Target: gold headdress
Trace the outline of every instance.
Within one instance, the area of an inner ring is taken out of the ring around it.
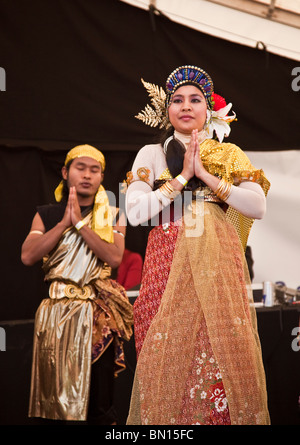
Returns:
[[[203,69],[190,65],[186,65],[175,69],[169,76],[166,82],[166,92],[163,88],[151,83],[141,80],[151,99],[152,108],[149,104],[135,117],[151,127],[168,128],[171,126],[168,118],[168,114],[167,110],[170,104],[173,95],[177,88],[185,84],[192,84],[200,88],[205,97],[209,109],[212,109],[213,105],[212,99],[213,89],[213,83],[209,75]]]
[[[212,79],[207,72],[200,68],[190,65],[185,65],[175,69],[167,78],[165,90],[157,85],[146,82],[142,79],[141,80],[151,99],[152,108],[149,104],[135,117],[151,127],[170,128],[171,124],[168,117],[168,110],[175,92],[180,86],[191,84],[197,86],[202,92],[205,98],[207,106],[207,120],[205,128],[208,137],[211,138],[216,134],[217,139],[222,142],[224,137],[229,135],[230,131],[230,123],[237,118],[234,112],[231,116],[227,115],[233,105],[231,103],[227,105],[225,99],[214,93],[214,87]]]
[[[195,66],[190,65],[186,65],[177,68],[170,74],[166,82],[167,102],[167,108],[170,104],[170,102],[175,91],[181,86],[185,84],[192,84],[198,87],[202,92],[206,100],[208,108],[211,109],[213,108],[212,95],[214,91],[213,81],[206,71],[202,69]]]
[[[100,236],[104,240],[110,243],[113,242],[112,215],[107,194],[103,186],[100,185],[94,199],[94,203],[92,221],[92,230]],[[89,157],[100,163],[103,172],[105,168],[105,158],[101,151],[89,145],[79,145],[70,150],[67,154],[64,165],[66,166],[70,161],[80,157]],[[62,180],[54,192],[57,203],[62,200],[63,184]]]
[[[101,151],[89,145],[85,144],[84,145],[80,145],[75,147],[69,151],[66,157],[65,161],[65,165],[66,165],[72,160],[76,158],[83,157],[89,157],[95,160],[101,164],[102,172],[105,170],[105,160],[104,156]]]

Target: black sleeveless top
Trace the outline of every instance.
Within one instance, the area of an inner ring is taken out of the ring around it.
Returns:
[[[37,207],[37,211],[41,218],[45,227],[46,232],[53,228],[56,224],[60,222],[63,218],[66,206],[66,203],[60,203],[56,204],[52,204],[40,206]],[[83,218],[90,210],[94,207],[92,206],[84,206],[80,207]]]

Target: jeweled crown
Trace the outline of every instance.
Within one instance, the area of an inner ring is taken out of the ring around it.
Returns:
[[[190,65],[186,65],[177,68],[170,74],[166,82],[166,95],[167,93],[166,104],[168,108],[171,100],[174,93],[178,87],[185,84],[190,83],[195,85],[200,88],[205,97],[207,104],[210,109],[213,109],[213,105],[212,96],[214,89],[213,82],[210,76],[203,70],[195,66]]]

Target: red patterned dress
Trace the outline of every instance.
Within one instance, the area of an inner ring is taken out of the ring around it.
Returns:
[[[137,358],[139,354],[148,330],[153,318],[156,314],[158,310],[164,290],[166,286],[172,262],[178,231],[178,226],[175,222],[164,226],[160,225],[151,230],[149,235],[143,270],[142,283],[139,295],[134,304],[135,341]]]

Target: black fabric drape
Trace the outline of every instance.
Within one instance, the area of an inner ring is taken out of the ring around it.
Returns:
[[[163,85],[169,73],[180,64],[195,64],[207,70],[214,80],[215,90],[232,103],[239,122],[232,125],[232,140],[246,150],[299,149],[299,141],[297,128],[300,111],[299,93],[292,89],[292,70],[298,63],[259,49],[246,47],[204,34],[175,23],[163,16],[152,15],[148,12],[116,0],[33,0],[29,2],[0,0],[0,65],[6,71],[6,92],[0,92],[0,143],[17,146],[32,145],[51,150],[65,149],[82,142],[99,145],[105,150],[134,151],[149,141],[154,132],[133,118],[148,101],[147,95],[140,81],[141,77],[150,82]]]
[[[238,122],[233,123],[229,140],[245,150],[276,150],[299,149],[298,122],[300,111],[299,93],[292,90],[292,69],[298,64],[294,61],[203,34],[173,22],[164,16],[152,15],[148,12],[116,0],[33,0],[29,2],[0,0],[0,65],[6,73],[6,91],[0,91],[0,146],[2,227],[0,233],[1,252],[2,256],[0,320],[32,318],[41,298],[45,296],[42,275],[39,264],[31,268],[24,267],[20,260],[21,245],[27,234],[37,206],[53,202],[53,192],[60,179],[60,171],[66,152],[75,145],[83,143],[92,144],[104,152],[107,162],[104,186],[116,194],[140,147],[154,140],[157,132],[133,118],[149,101],[140,79],[163,85],[169,73],[180,64],[193,64],[205,68],[214,80],[216,92],[225,96],[238,116]],[[144,255],[148,228],[133,228],[128,225],[127,247]]]

